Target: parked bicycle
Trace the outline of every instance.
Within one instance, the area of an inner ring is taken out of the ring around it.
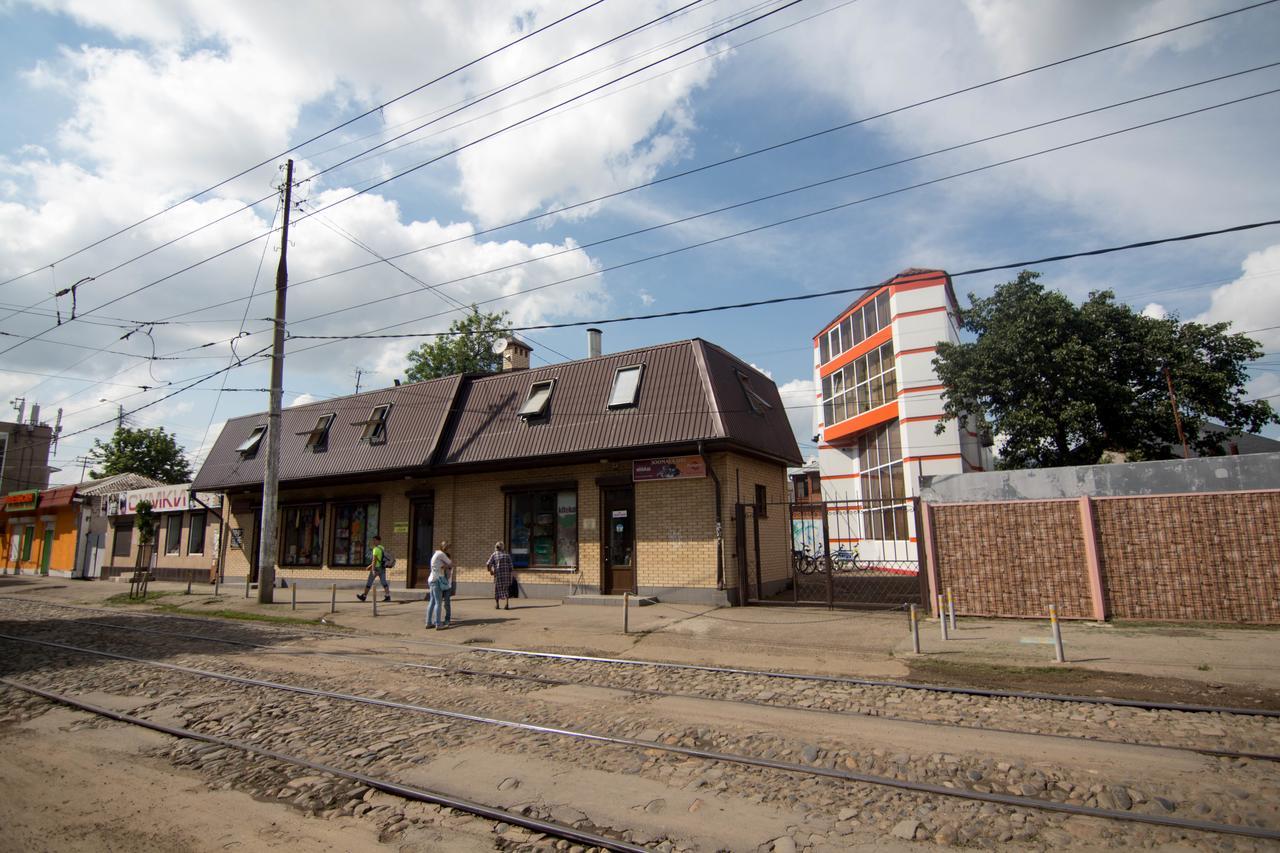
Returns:
[[[825,572],[827,561],[826,554],[821,552],[811,553],[806,545],[793,550],[793,567],[795,574],[806,575]],[[832,572],[852,572],[860,569],[858,549],[856,545],[852,548],[842,546],[831,553],[830,558]]]

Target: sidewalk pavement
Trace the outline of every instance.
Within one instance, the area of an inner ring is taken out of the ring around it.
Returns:
[[[1054,664],[1047,620],[958,619],[957,631],[944,643],[936,620],[920,621],[922,658],[913,657],[906,613],[786,607],[715,608],[709,606],[662,603],[629,609],[629,633],[623,634],[623,610],[619,607],[569,605],[550,599],[514,599],[509,610],[495,610],[493,599],[454,597],[452,626],[444,631],[426,630],[424,601],[379,602],[376,618],[372,602],[357,602],[354,590],[339,590],[337,612],[330,615],[328,590],[301,588],[296,612],[290,609],[290,589],[275,590],[275,603],[266,606],[244,596],[244,587],[223,587],[215,600],[210,586],[196,586],[188,597],[185,584],[153,582],[149,590],[167,594],[155,602],[193,615],[220,609],[330,622],[360,631],[469,644],[736,667],[906,679],[912,661],[944,661],[949,664],[1084,668],[1156,678],[1176,678],[1207,683],[1280,689],[1280,627],[1233,627],[1150,624],[1062,622],[1066,664]],[[4,617],[3,596],[27,596],[60,603],[101,606],[107,599],[127,593],[127,584],[24,576],[0,576],[0,622]]]

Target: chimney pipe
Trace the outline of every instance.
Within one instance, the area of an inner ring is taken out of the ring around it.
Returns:
[[[601,330],[594,328],[587,328],[588,348],[588,358],[596,358],[602,355],[602,334]]]
[[[40,408],[39,404],[35,404],[33,403],[30,410],[30,425],[34,427],[39,425],[39,420]]]

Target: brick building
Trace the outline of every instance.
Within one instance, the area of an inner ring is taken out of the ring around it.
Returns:
[[[285,409],[282,420],[277,575],[295,582],[362,584],[374,534],[398,561],[389,574],[393,587],[425,588],[433,544],[448,540],[462,594],[492,590],[484,565],[497,539],[508,543],[522,588],[534,596],[630,591],[674,600],[720,602],[737,600],[734,503],[785,500],[787,466],[801,461],[777,388],[770,379],[714,344],[693,339],[528,370],[528,347],[515,340],[504,354],[505,370],[493,375],[457,375]],[[262,452],[267,418],[262,413],[228,421],[193,484],[194,489],[225,492],[224,576],[256,575],[261,522]],[[778,514],[764,526],[762,539],[779,566],[786,564],[787,520]]]
[[[137,505],[144,500],[151,504],[156,526],[154,534],[151,567],[153,577],[163,580],[210,582],[218,570],[224,521],[221,494],[194,491],[190,483],[172,485],[160,484],[108,494],[103,503],[109,529],[105,558],[100,564],[102,578],[131,574],[137,565],[141,538],[135,524]]]

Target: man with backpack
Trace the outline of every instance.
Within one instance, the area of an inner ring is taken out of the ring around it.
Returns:
[[[391,602],[391,597],[386,572],[386,563],[385,554],[380,537],[376,536],[373,539],[372,559],[368,568],[369,572],[363,593],[356,595],[361,602],[366,600],[376,578],[380,581],[384,591],[383,602]]]

